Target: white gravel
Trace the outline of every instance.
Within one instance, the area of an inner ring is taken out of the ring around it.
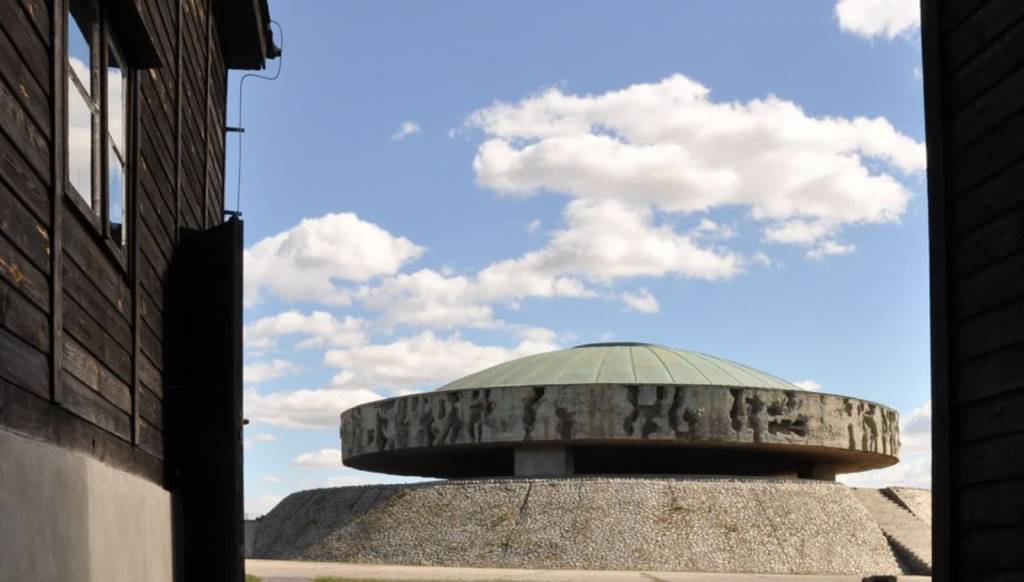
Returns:
[[[480,567],[629,570],[813,574],[899,574],[899,568],[880,530],[843,484],[800,480],[720,478],[594,478],[445,481],[403,485],[347,487],[306,491],[290,495],[261,520],[255,541],[255,557],[343,562]]]

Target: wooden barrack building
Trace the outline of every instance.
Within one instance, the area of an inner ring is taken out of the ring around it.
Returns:
[[[275,55],[266,0],[2,0],[0,10],[0,580],[148,580],[241,580],[241,221],[223,219],[228,69],[259,69]],[[206,575],[197,578],[191,568],[202,563]]]

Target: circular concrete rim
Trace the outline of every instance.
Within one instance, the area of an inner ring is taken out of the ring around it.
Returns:
[[[498,462],[479,462],[486,455],[503,455],[523,447],[562,447],[576,451],[601,450],[620,453],[628,449],[691,456],[716,451],[749,460],[757,455],[759,463],[783,460],[776,471],[765,469],[760,473],[692,473],[745,476],[786,474],[801,466],[813,465],[827,468],[834,473],[849,473],[887,467],[898,463],[898,456],[884,447],[868,450],[822,443],[745,441],[720,438],[688,440],[684,439],[619,437],[587,438],[574,438],[568,441],[555,438],[513,439],[406,446],[396,449],[352,451],[342,439],[343,465],[369,471],[401,475],[448,478],[501,477],[509,473],[465,473],[448,470],[424,470],[424,465],[432,462],[453,466],[456,456],[464,463],[486,465],[502,464]],[[652,388],[657,389],[679,388],[723,393],[738,390],[775,394],[780,398],[788,398],[797,393],[822,400],[833,399],[856,406],[860,404],[876,407],[880,417],[887,415],[894,420],[895,438],[898,444],[898,412],[888,407],[868,400],[833,394],[763,387],[670,385],[571,385],[558,386],[515,386],[448,391],[449,394],[555,388],[564,390]],[[341,414],[342,436],[353,415],[367,413],[374,415],[382,404],[427,397],[445,397],[446,391],[433,391],[374,401],[347,409]],[[658,470],[654,474],[686,474],[686,470],[667,472]],[[680,458],[670,462],[681,464],[687,459]],[[611,472],[614,476],[631,474]],[[887,437],[880,431],[880,441]]]
[[[759,453],[767,459],[787,457],[794,463],[804,461],[806,465],[823,465],[832,468],[836,474],[853,473],[889,467],[899,462],[899,458],[887,454],[864,451],[843,451],[834,447],[806,445],[787,446],[783,444],[706,442],[698,445],[684,444],[679,445],[663,442],[624,442],[603,441],[572,444],[571,448],[578,453],[593,449],[599,453],[617,449],[624,451],[631,449],[659,449],[684,455],[689,452],[709,453],[713,451]],[[517,446],[511,443],[481,444],[460,444],[431,447],[419,447],[346,456],[342,461],[344,466],[363,471],[394,475],[463,481],[505,479],[556,478],[556,475],[531,477],[508,475],[481,476],[419,472],[405,460],[414,458],[422,462],[452,456],[461,457],[462,453],[473,452],[483,455],[511,454]],[[784,479],[805,480],[790,476],[795,469],[790,464],[779,468],[777,473],[750,474],[721,472],[703,473],[688,473],[684,471],[665,473],[622,473],[610,472],[576,473],[573,478],[629,478],[638,477],[661,478]],[[565,445],[558,441],[533,441],[533,445],[540,447],[556,447]]]

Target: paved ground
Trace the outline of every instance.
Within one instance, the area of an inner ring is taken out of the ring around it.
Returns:
[[[724,574],[621,571],[541,570],[426,567],[262,560],[246,560],[246,573],[261,577],[264,582],[305,582],[320,576],[330,576],[363,581],[377,580],[390,582],[397,581],[524,582],[755,582],[861,582],[861,576]],[[931,577],[899,576],[900,581],[930,582]]]

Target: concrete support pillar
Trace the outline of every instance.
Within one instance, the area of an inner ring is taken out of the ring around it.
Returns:
[[[570,476],[574,474],[574,460],[573,451],[570,447],[558,446],[521,446],[514,449],[514,477],[541,477]]]
[[[799,476],[801,478],[828,481],[836,481],[836,472],[834,467],[830,465],[814,465],[809,468],[800,471]]]

